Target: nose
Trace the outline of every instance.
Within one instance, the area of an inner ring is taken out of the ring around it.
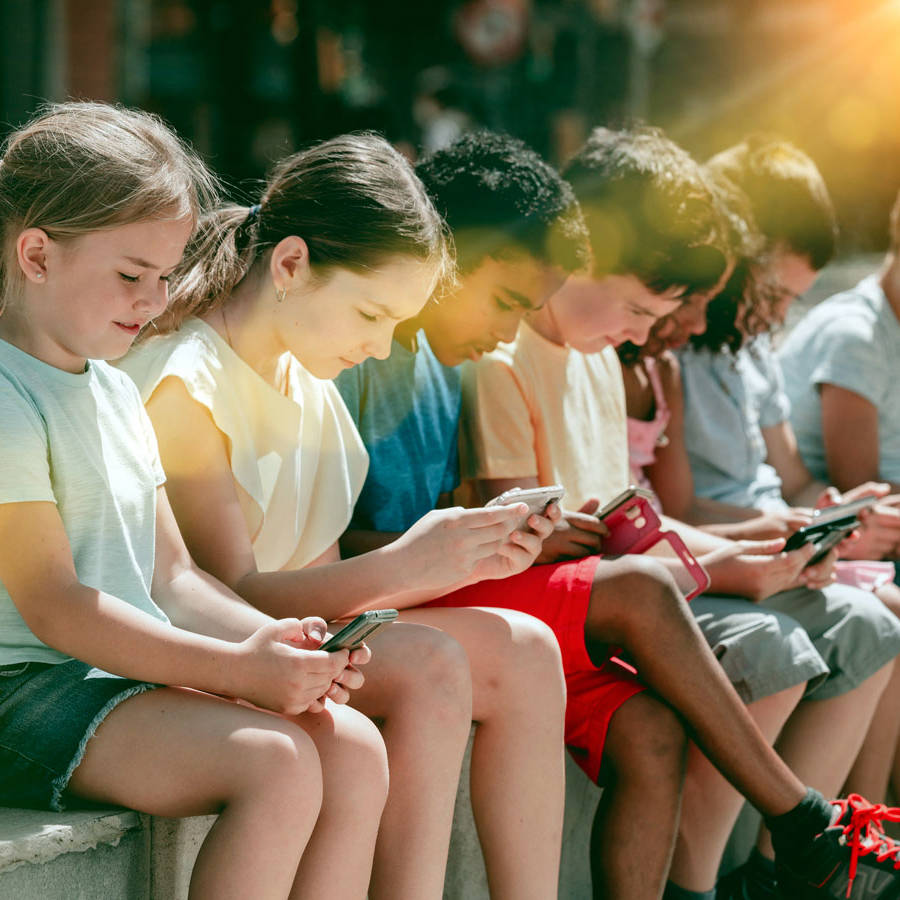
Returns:
[[[366,344],[363,348],[367,356],[373,357],[380,360],[387,358],[390,354],[393,336],[393,325],[389,328],[384,328],[378,339],[374,339]]]
[[[160,279],[154,285],[150,285],[140,293],[134,304],[135,310],[149,318],[153,318],[163,312],[168,304],[168,282]]]
[[[627,334],[628,339],[634,344],[638,346],[645,344],[649,336],[650,330],[656,320],[649,320],[646,322],[632,327],[628,329]]]
[[[512,342],[516,336],[519,324],[520,316],[516,315],[508,319],[498,322],[492,332],[493,337],[499,342]]]
[[[704,310],[696,310],[682,320],[683,326],[690,335],[700,335],[704,333],[707,326],[705,312]]]

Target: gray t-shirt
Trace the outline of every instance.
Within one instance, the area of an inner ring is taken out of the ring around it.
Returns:
[[[135,386],[127,376],[103,362],[90,361],[84,373],[74,374],[52,367],[0,339],[0,503],[48,501],[56,504],[68,537],[80,582],[112,595],[165,622],[167,618],[150,597],[154,560],[157,487],[164,482],[154,435]],[[29,661],[56,663],[68,658],[42,643],[27,627],[4,585],[0,581],[0,665]]]
[[[819,480],[828,481],[822,433],[822,418],[819,388],[823,384],[831,384],[856,393],[874,405],[878,411],[879,478],[900,483],[900,324],[880,285],[879,278],[874,275],[863,280],[851,290],[835,295],[812,309],[788,336],[779,353],[792,406],[791,419],[801,455],[808,468]]]
[[[766,462],[767,452],[763,430],[787,420],[790,406],[785,394],[783,377],[767,336],[761,336],[733,356],[727,353],[716,354],[687,348],[679,352],[685,403],[684,436],[697,495],[740,506],[773,511],[787,508],[781,493],[781,480],[774,468]]]

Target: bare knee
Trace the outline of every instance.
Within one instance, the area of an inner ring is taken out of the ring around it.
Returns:
[[[412,678],[421,694],[421,700],[444,717],[463,721],[467,731],[471,721],[472,687],[471,670],[467,654],[458,641],[451,636],[437,629],[423,627],[412,648]]]
[[[466,651],[454,637],[436,628],[423,625],[401,622],[379,635],[379,643],[373,645],[373,659],[366,669],[367,683],[351,702],[366,713],[389,722],[412,721],[417,731],[434,725],[446,733],[456,730],[468,735],[472,717],[472,686],[471,669]]]
[[[277,796],[281,802],[292,799],[307,808],[312,804],[321,807],[323,788],[323,778],[320,757],[314,742],[306,732],[289,722],[272,717],[271,727],[246,728],[236,733],[228,742],[237,762],[232,782],[236,794],[241,795],[248,793],[257,797]]]
[[[875,590],[875,594],[888,609],[896,616],[900,617],[900,587],[893,583],[888,583],[881,586]]]
[[[585,631],[594,640],[625,644],[634,633],[648,634],[647,628],[658,629],[664,620],[674,613],[680,616],[688,615],[685,602],[672,576],[664,566],[654,559],[639,555],[627,555],[614,560],[602,561],[595,571]]]
[[[306,715],[303,725],[315,742],[321,764],[325,788],[325,804],[332,804],[336,792],[350,799],[358,809],[379,815],[387,796],[388,788],[388,762],[384,741],[378,729],[371,720],[350,707],[330,705],[324,713]]]
[[[504,621],[507,629],[504,639],[495,643],[497,683],[498,690],[504,693],[510,693],[528,703],[533,703],[539,695],[542,701],[563,704],[565,699],[565,685],[561,655],[558,642],[551,628],[541,621],[525,613],[504,610]]]
[[[604,757],[604,770],[617,780],[644,781],[655,785],[664,782],[679,788],[683,780],[688,742],[682,721],[674,711],[664,703],[648,693],[642,693],[630,698],[616,711],[610,723]]]

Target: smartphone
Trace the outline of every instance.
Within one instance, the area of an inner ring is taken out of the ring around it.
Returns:
[[[816,551],[806,565],[814,565],[823,559],[829,551],[847,537],[859,524],[858,513],[874,505],[879,499],[874,497],[866,497],[859,500],[824,508],[814,512],[812,522],[790,535],[785,544],[785,551],[791,551],[810,543],[815,545]]]
[[[630,484],[625,490],[611,500],[597,511],[596,516],[603,521],[609,514],[623,506],[628,501],[635,497],[641,497],[648,501],[653,500],[653,496],[649,491]]]
[[[675,577],[679,587],[687,601],[708,589],[710,582],[708,574],[687,547],[677,533],[664,529],[657,513],[650,502],[652,493],[632,485],[599,510],[597,514],[608,528],[608,534],[602,539],[603,554],[635,554],[642,553],[661,541],[666,541],[680,560],[689,578]]]
[[[555,485],[525,489],[514,487],[493,498],[484,505],[488,507],[501,506],[522,502],[528,506],[529,512],[517,523],[516,528],[521,530],[527,527],[527,519],[533,514],[543,514],[548,506],[552,503],[559,503],[565,494],[564,489],[560,484]]]
[[[319,647],[318,649],[330,652],[343,649],[352,649],[362,644],[365,638],[382,626],[388,624],[398,617],[398,609],[382,609],[364,612],[356,617]]]

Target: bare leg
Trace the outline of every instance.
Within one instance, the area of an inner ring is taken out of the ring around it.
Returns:
[[[407,609],[404,619],[434,625],[452,635],[466,649],[471,667],[473,690],[473,714],[478,725],[471,760],[471,783],[473,810],[486,862],[491,896],[495,900],[544,900],[557,894],[564,800],[564,721],[565,689],[558,645],[550,628],[530,616],[510,610],[462,608]]]
[[[604,789],[595,817],[591,837],[591,866],[594,898],[657,900],[662,894],[671,860],[678,823],[686,744],[683,726],[671,709],[648,693],[632,696],[612,716],[604,747],[604,762],[600,782]],[[640,847],[640,864],[636,865],[632,850]]]
[[[860,793],[874,802],[880,802],[885,799],[891,774],[897,755],[898,740],[900,736],[900,666],[895,663],[894,672],[877,706],[862,747],[847,778],[843,793]],[[900,616],[900,587],[890,582],[874,592],[895,615]]]
[[[715,885],[719,866],[727,841],[744,801],[743,797],[729,784],[696,746],[691,744],[688,751],[688,760],[683,795],[681,820],[669,880],[686,889],[699,892],[711,890]],[[806,684],[801,684],[750,704],[747,709],[767,741],[772,743],[802,697]]]
[[[852,690],[839,696],[820,701],[810,699],[801,703],[785,727],[776,745],[777,752],[802,780],[828,797],[837,795],[845,780],[865,736],[877,704],[891,675],[894,663],[890,663]],[[768,832],[762,828],[757,846],[761,853],[769,858],[774,856]]]
[[[79,795],[99,802],[129,806],[155,815],[172,816],[219,813],[218,820],[204,842],[193,871],[190,896],[234,900],[249,897],[282,900],[288,896],[303,853],[315,827],[322,799],[322,775],[316,747],[304,731],[281,719],[210,696],[174,689],[160,689],[127,699],[109,714],[88,744],[84,759],[71,778],[70,788]]]
[[[388,767],[384,744],[375,725],[356,710],[329,703],[326,713],[300,716],[295,721],[313,739],[321,761],[324,795],[316,827],[306,847],[290,896],[297,899],[327,897],[331,900],[365,898],[370,878],[380,818],[388,792]]]
[[[776,815],[789,811],[805,797],[805,786],[769,746],[709,648],[669,574],[656,561],[638,556],[628,556],[598,564],[585,630],[588,647],[598,661],[605,657],[609,644],[627,648],[644,680],[682,716],[693,738],[720,771],[763,815]]]
[[[472,689],[467,655],[453,638],[434,628],[399,622],[375,634],[369,642],[374,656],[365,669],[366,683],[352,694],[350,703],[381,722],[392,776],[390,790],[377,842],[369,897],[401,900],[441,897],[453,811],[462,761],[471,726]],[[327,896],[310,891],[308,897]]]

